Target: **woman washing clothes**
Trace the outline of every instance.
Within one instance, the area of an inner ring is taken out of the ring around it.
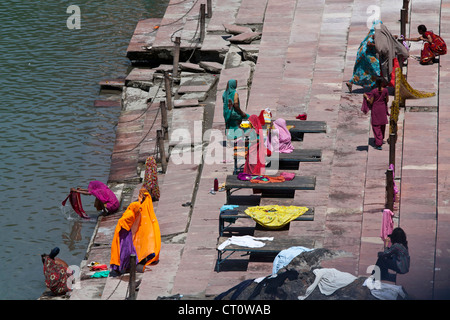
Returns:
[[[371,124],[375,140],[375,148],[382,151],[382,146],[385,134],[386,125],[388,122],[388,116],[390,116],[388,109],[389,94],[387,88],[384,87],[382,78],[378,78],[376,81],[376,85],[377,87],[368,93],[364,93],[363,96],[364,101],[362,106],[367,105],[367,108],[363,109],[363,112],[366,113],[371,109]]]
[[[55,247],[49,254],[42,254],[41,257],[43,265],[43,271],[47,288],[50,289],[53,294],[58,295],[63,295],[72,290],[71,289],[70,278],[72,276],[73,272],[65,261],[56,257],[60,251],[59,247]]]
[[[70,191],[85,195],[91,195],[95,196],[94,206],[98,211],[102,211],[103,214],[110,214],[116,212],[119,208],[120,204],[116,196],[105,184],[100,181],[91,181],[89,184],[87,189],[81,188],[71,188]]]
[[[424,65],[432,64],[437,56],[444,55],[447,53],[446,43],[441,37],[433,33],[433,31],[428,31],[426,25],[418,25],[418,32],[421,36],[414,38],[405,38],[406,41],[424,41],[423,47],[421,51],[420,63]]]
[[[241,121],[249,118],[249,115],[242,111],[240,107],[240,103],[239,96],[236,90],[237,86],[237,80],[233,79],[230,79],[227,84],[226,90],[224,92],[222,96],[223,102],[223,114],[225,122],[226,131],[227,139],[233,140],[238,138],[242,136],[243,131],[240,127]]]

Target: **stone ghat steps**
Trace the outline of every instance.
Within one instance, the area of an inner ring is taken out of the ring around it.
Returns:
[[[228,23],[244,25],[244,12],[254,14],[252,25],[260,25],[261,39],[252,44],[259,55],[254,66],[239,64],[229,69],[225,63],[219,77],[211,128],[224,130],[221,117],[221,95],[229,78],[237,78],[244,107],[248,113],[257,113],[269,105],[277,118],[294,119],[300,113],[308,113],[308,120],[327,122],[326,132],[306,135],[304,141],[296,141],[296,147],[322,149],[322,161],[318,163],[302,163],[298,171],[316,176],[316,189],[297,191],[292,199],[261,198],[243,190],[243,197],[255,199],[261,204],[298,205],[314,207],[314,221],[293,224],[276,234],[287,238],[301,235],[315,241],[313,246],[346,251],[351,255],[323,263],[322,267],[331,267],[357,275],[365,275],[367,267],[375,262],[377,252],[384,248],[379,236],[381,224],[381,212],[385,205],[385,174],[388,158],[387,144],[381,152],[370,147],[372,135],[368,118],[359,113],[362,89],[349,94],[344,84],[351,75],[358,46],[366,34],[367,8],[374,3],[368,0],[341,1],[310,0],[268,1],[243,0],[239,2],[213,1],[213,12],[204,41],[200,50],[210,47],[228,53],[230,48],[221,35],[220,22],[210,23],[221,16],[214,13],[223,12],[223,18],[234,17]],[[202,166],[179,166],[172,159],[160,188],[166,189],[156,211],[164,234],[160,263],[149,268],[143,275],[138,298],[144,300],[180,293],[188,297],[209,297],[219,294],[244,280],[268,275],[271,271],[271,261],[246,260],[245,269],[222,273],[219,278],[215,272],[219,211],[226,198],[225,192],[209,193],[215,178],[222,182],[233,172],[233,164],[225,162]],[[401,188],[400,201],[395,203],[396,224],[406,228],[411,247],[413,268],[409,275],[399,275],[399,281],[413,297],[427,299],[446,296],[449,287],[447,267],[449,259],[446,248],[449,241],[445,180],[447,176],[446,131],[445,90],[440,90],[437,99],[439,105],[435,112],[409,113],[402,109],[398,147],[404,152],[397,151],[396,180]],[[187,28],[180,33],[184,45],[193,48],[197,44],[185,42],[193,37],[197,8],[189,10],[194,1],[185,1],[183,7],[169,6],[154,42],[170,51],[173,45],[169,37],[179,28]],[[411,1],[411,29],[420,20],[437,29],[438,11],[442,15],[440,21],[445,24],[450,11],[450,1],[429,1]],[[408,81],[412,84],[431,84],[430,89],[446,88],[448,82],[445,64],[430,66],[431,79],[423,83],[413,75],[427,67],[409,62]],[[383,22],[395,33],[398,29],[400,3],[381,3]],[[421,184],[421,204],[416,204],[411,195],[418,192],[418,178],[425,182]],[[420,147],[426,147],[428,163],[424,163]],[[263,4],[249,11],[255,1]],[[195,184],[195,198],[189,188]],[[189,148],[185,151],[190,155],[195,149]],[[196,200],[186,206],[189,197]],[[442,56],[440,62],[445,62],[448,56]],[[179,18],[186,14],[185,23]],[[206,144],[207,153],[213,148]],[[258,237],[265,231],[257,230]],[[202,177],[194,181],[194,175]],[[435,260],[430,257],[436,251]],[[171,209],[178,214],[170,215]]]

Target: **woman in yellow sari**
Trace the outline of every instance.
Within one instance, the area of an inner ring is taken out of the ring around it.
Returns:
[[[111,247],[111,261],[110,259],[111,276],[116,276],[126,272],[130,266],[129,262],[131,254],[135,254],[137,258],[137,270],[142,272],[146,266],[159,260],[159,256],[161,245],[161,236],[158,222],[154,212],[152,200],[150,195],[146,189],[142,188],[139,195],[139,201],[131,203],[118,221]]]

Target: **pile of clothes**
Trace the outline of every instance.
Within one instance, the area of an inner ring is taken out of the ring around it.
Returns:
[[[215,297],[215,300],[330,300],[387,300],[408,299],[407,295],[401,286],[378,281],[371,277],[357,277],[349,273],[340,271],[334,268],[320,268],[320,261],[334,254],[325,248],[313,249],[302,247],[292,247],[280,252],[274,260],[272,274],[265,277],[245,280]],[[309,266],[304,266],[305,261]]]
[[[293,180],[295,177],[295,173],[283,172],[281,172],[279,176],[272,176],[257,174],[250,174],[241,172],[237,175],[237,179],[243,181],[249,181],[252,183],[272,183],[288,181]]]

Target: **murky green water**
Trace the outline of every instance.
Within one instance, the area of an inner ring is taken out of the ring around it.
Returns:
[[[70,187],[87,185],[93,179],[107,182],[111,154],[115,137],[115,125],[121,110],[117,108],[93,108],[93,101],[102,97],[98,82],[105,79],[126,76],[129,66],[126,49],[139,19],[154,17],[160,17],[164,14],[168,0],[91,1],[79,0],[69,3],[65,1],[33,1],[5,0],[0,5],[0,206],[0,259],[2,268],[0,274],[0,299],[37,299],[45,289],[40,253],[47,253],[57,245],[61,250],[59,256],[69,264],[79,265],[84,256],[96,222],[97,215],[91,197],[82,196],[85,211],[94,219],[82,221],[74,215],[68,216],[61,211],[61,203],[68,194]],[[80,29],[68,29],[66,21],[72,14],[65,11],[71,3],[80,7]]]

